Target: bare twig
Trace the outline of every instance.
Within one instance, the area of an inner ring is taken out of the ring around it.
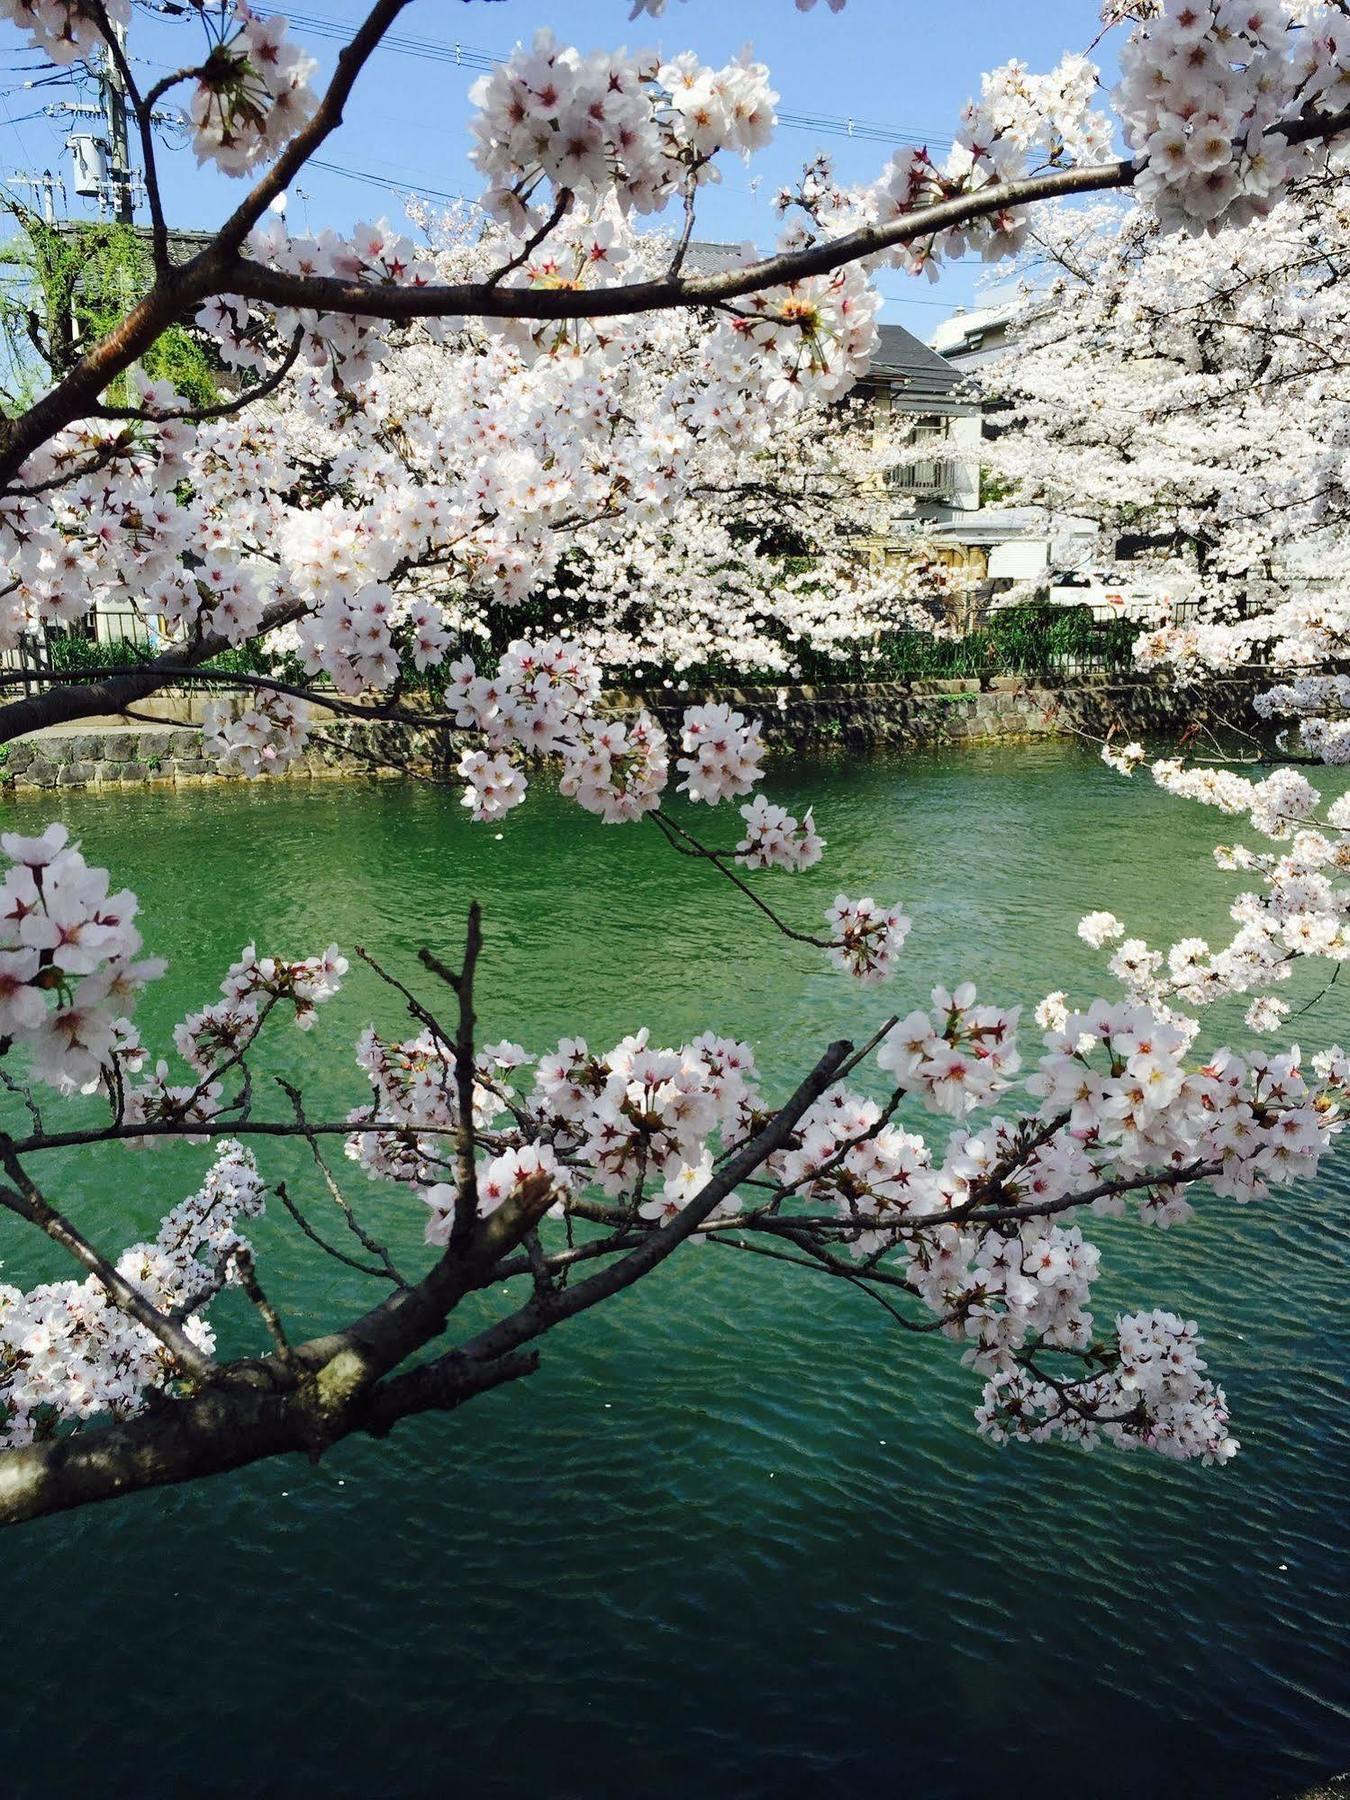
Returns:
[[[275,1191],[283,1206],[305,1236],[326,1254],[358,1272],[373,1278],[390,1280],[399,1286],[406,1285],[388,1269],[368,1265],[336,1248],[314,1229],[291,1198],[284,1182],[277,1182]]]
[[[236,1248],[230,1255],[245,1293],[260,1315],[283,1365],[293,1372],[297,1367],[294,1353],[277,1310],[265,1294],[258,1279],[252,1252],[245,1248]]]
[[[404,1287],[410,1285],[394,1264],[386,1246],[375,1239],[364,1229],[324,1158],[314,1132],[310,1130],[304,1112],[302,1095],[296,1087],[281,1077],[277,1077],[278,1084],[291,1100],[297,1122],[302,1128],[316,1165],[331,1197],[341,1213],[348,1228],[367,1252],[378,1259],[386,1276],[397,1285]]]

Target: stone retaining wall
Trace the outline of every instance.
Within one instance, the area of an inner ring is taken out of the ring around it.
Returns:
[[[1053,687],[998,677],[991,682],[961,681],[713,689],[694,694],[665,688],[608,698],[615,712],[643,703],[673,737],[684,708],[697,700],[722,700],[763,721],[766,740],[776,747],[876,749],[1046,738],[1083,732],[1102,737],[1112,730],[1144,737],[1175,732],[1192,722],[1253,724],[1251,697],[1260,684],[1251,679],[1183,689],[1150,679],[1081,678]],[[230,779],[202,754],[200,731],[192,725],[162,725],[136,730],[124,726],[85,731],[51,730],[10,745],[0,764],[0,780],[6,791],[97,786],[177,785]],[[459,735],[452,731],[410,731],[385,724],[323,720],[322,738],[286,772],[289,780],[395,774],[403,763],[434,773],[449,773],[460,754]]]
[[[1008,677],[817,686],[717,688],[693,696],[662,688],[627,697],[648,707],[670,733],[691,699],[722,700],[763,721],[767,741],[787,746],[838,744],[859,749],[1021,739],[1088,733],[1101,737],[1114,730],[1140,735],[1172,733],[1200,720],[1214,727],[1229,721],[1250,729],[1255,720],[1251,699],[1266,683],[1252,676],[1186,687],[1149,677],[1080,676],[1052,685]]]

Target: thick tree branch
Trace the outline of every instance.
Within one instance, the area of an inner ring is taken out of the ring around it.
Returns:
[[[264,1382],[255,1389],[209,1389],[190,1402],[171,1404],[120,1425],[0,1453],[0,1524],[15,1524],[122,1495],[234,1470],[268,1457],[288,1453],[315,1454],[322,1445],[322,1415],[304,1389],[280,1393]],[[449,1412],[477,1395],[532,1373],[538,1357],[523,1354],[493,1364],[442,1359],[367,1392],[347,1415],[343,1435],[362,1432],[385,1436],[400,1419],[431,1410]]]
[[[538,1359],[520,1349],[561,1321],[633,1286],[688,1240],[732,1189],[786,1142],[803,1114],[837,1079],[854,1048],[846,1042],[833,1045],[779,1113],[724,1167],[679,1217],[649,1235],[601,1272],[566,1289],[541,1288],[523,1309],[457,1349],[389,1380],[398,1364],[442,1333],[448,1314],[464,1295],[489,1283],[555,1198],[548,1182],[525,1183],[511,1199],[475,1225],[464,1253],[449,1251],[415,1287],[401,1290],[341,1331],[294,1347],[290,1356],[222,1368],[215,1384],[189,1400],[167,1402],[129,1422],[0,1453],[0,1523],[14,1523],[146,1488],[224,1472],[275,1455],[299,1451],[314,1457],[343,1437],[368,1430],[381,1435],[410,1412],[452,1409],[478,1393],[531,1372]]]
[[[541,320],[609,317],[721,304],[778,286],[829,273],[894,248],[1016,207],[1058,197],[1123,189],[1132,186],[1142,166],[1126,158],[1097,166],[1051,171],[1015,182],[997,184],[926,207],[883,225],[871,226],[794,251],[784,252],[736,268],[699,276],[667,278],[593,289],[513,288],[474,283],[398,287],[292,275],[243,258],[229,270],[229,292],[275,305],[394,320],[447,316],[509,317]]]
[[[97,716],[122,714],[127,707],[147,698],[197,666],[232,647],[227,638],[211,632],[190,645],[174,647],[141,666],[118,671],[89,682],[73,682],[0,706],[0,743],[7,743],[49,726]],[[256,635],[260,636],[302,616],[306,608],[301,601],[282,601],[267,609]]]

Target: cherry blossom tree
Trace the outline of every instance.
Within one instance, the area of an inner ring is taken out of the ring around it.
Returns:
[[[1350,21],[1339,4],[1178,0],[1120,8],[1122,76],[1113,124],[1082,56],[1041,77],[1015,64],[985,77],[945,165],[909,150],[854,193],[807,171],[776,253],[712,275],[684,272],[699,192],[726,152],[752,152],[772,131],[774,96],[761,66],[570,51],[544,35],[478,84],[474,156],[503,237],[428,254],[381,227],[295,239],[269,208],[327,137],[401,0],[373,4],[321,96],[283,20],[210,5],[205,56],[141,93],[118,37],[126,0],[5,0],[0,10],[57,62],[105,48],[122,66],[146,160],[157,278],[126,319],[3,433],[0,466],[7,630],[77,617],[97,596],[137,595],[176,635],[156,663],[100,684],[77,681],[6,708],[5,732],[123,708],[226,647],[287,627],[327,706],[407,720],[397,676],[402,648],[445,670],[445,720],[465,733],[465,802],[486,822],[521,804],[535,759],[555,761],[563,793],[616,826],[642,820],[732,882],[769,922],[867,989],[897,975],[910,922],[900,907],[840,894],[814,933],[787,921],[765,890],[826,850],[813,818],[795,819],[763,794],[760,726],[719,703],[689,706],[675,744],[646,713],[613,718],[601,703],[602,654],[627,622],[601,610],[597,645],[569,631],[472,658],[457,640],[478,601],[500,607],[554,584],[568,625],[564,548],[581,544],[585,580],[619,586],[621,558],[642,560],[724,449],[763,451],[809,401],[840,398],[867,363],[877,306],[868,276],[888,261],[921,272],[967,250],[999,258],[1022,243],[1037,201],[1125,189],[1170,229],[1243,233],[1297,180],[1332,171],[1350,97]],[[341,1118],[315,1118],[297,1087],[278,1117],[254,1075],[269,1033],[314,1028],[348,968],[341,949],[284,957],[248,948],[162,1047],[141,1041],[134,1002],[164,967],[143,955],[135,898],[87,863],[63,826],[0,839],[4,1079],[28,1123],[0,1137],[0,1207],[79,1265],[69,1280],[0,1288],[0,1518],[10,1522],[373,1433],[533,1374],[542,1338],[646,1277],[696,1239],[786,1261],[869,1292],[901,1328],[950,1337],[982,1385],[977,1423],[995,1441],[1064,1439],[1222,1464],[1238,1449],[1194,1324],[1161,1307],[1097,1322],[1090,1305],[1101,1257],[1082,1231],[1094,1215],[1133,1208],[1141,1226],[1181,1224],[1195,1202],[1244,1204],[1315,1172],[1345,1116],[1346,1055],[1197,1049],[1200,1012],[1220,996],[1250,994],[1254,1030],[1279,1021],[1278,988],[1298,960],[1350,955],[1350,810],[1286,767],[1263,779],[1159,763],[1159,781],[1249,819],[1275,849],[1222,851],[1223,866],[1248,876],[1231,945],[1152,948],[1103,911],[1080,928],[1109,954],[1114,999],[1040,998],[1030,1022],[966,982],[827,1049],[790,1096],[763,1092],[750,1047],[707,1031],[683,1046],[478,1043],[473,988],[485,938],[476,907],[455,961],[426,945],[416,986],[362,953],[409,1011],[408,1037],[361,1036],[352,1105]],[[146,1241],[106,1254],[49,1193],[55,1153],[111,1145],[134,1157],[167,1138],[213,1145],[198,1185]],[[150,113],[181,87],[198,157],[255,183],[209,245],[181,268],[169,264]],[[368,1311],[300,1342],[269,1288],[256,1222],[268,1203],[307,1243],[375,1283]],[[188,312],[252,382],[210,409],[145,383],[134,407],[109,401],[110,385]],[[219,755],[255,772],[296,753],[318,690],[257,676],[244,711],[222,706],[207,733]],[[259,1162],[276,1137],[307,1143],[342,1221],[335,1243]],[[225,1287],[240,1288],[257,1316],[257,1355],[219,1356],[211,1309]],[[628,273],[629,221],[676,206],[683,219],[663,267]],[[426,1263],[397,1267],[377,1210],[403,1205],[425,1220]],[[662,802],[673,781],[692,804],[740,812],[720,846],[697,838]],[[321,479],[279,458],[276,416],[294,420]],[[410,399],[408,384],[427,366],[446,373],[448,403]],[[99,1117],[62,1130],[49,1113],[77,1093]],[[506,439],[481,396],[500,374],[511,405]],[[461,1302],[492,1292],[492,1321],[461,1329]],[[417,578],[452,569],[456,617]],[[644,345],[677,346],[665,391]],[[339,1148],[363,1185],[359,1204],[335,1166]],[[1144,754],[1132,745],[1107,754],[1128,775]]]
[[[1326,584],[1345,577],[1347,510],[1342,474],[1347,348],[1342,290],[1350,249],[1344,191],[1339,178],[1301,182],[1267,214],[1239,233],[1191,236],[1163,231],[1155,217],[1113,205],[1038,214],[1022,262],[1024,289],[1008,352],[984,377],[1002,404],[989,461],[1024,498],[1098,523],[1100,559],[1162,560],[1187,566],[1207,612],[1258,607],[1316,574]]]
[[[894,435],[858,402],[829,403],[828,391],[795,399],[791,388],[759,408],[729,403],[726,369],[705,360],[706,322],[689,310],[646,315],[626,336],[622,353],[558,342],[544,355],[478,325],[409,338],[369,372],[356,406],[326,367],[299,374],[265,406],[214,430],[213,462],[252,468],[249,502],[222,495],[217,528],[230,544],[248,544],[265,573],[267,606],[308,590],[312,613],[272,637],[347,690],[352,672],[323,655],[325,585],[351,574],[380,574],[386,631],[353,672],[363,686],[384,687],[395,663],[433,670],[453,648],[505,643],[522,632],[522,620],[559,628],[614,675],[717,666],[734,677],[796,674],[801,656],[868,655],[881,630],[942,617],[951,577],[919,544],[902,567],[877,568],[876,544],[890,536],[897,507],[882,478],[901,453]],[[673,258],[671,238],[631,235],[607,220],[570,243],[558,231],[534,266],[539,281],[564,282],[602,265],[651,278]],[[513,254],[509,233],[463,208],[423,219],[438,280],[486,279]],[[377,495],[381,552],[374,566],[364,536]],[[157,626],[182,627],[177,603]],[[143,612],[155,608],[154,594],[131,596]],[[300,477],[289,490],[277,479],[280,467]],[[731,379],[743,383],[752,365],[744,357]],[[262,361],[251,345],[230,354]]]

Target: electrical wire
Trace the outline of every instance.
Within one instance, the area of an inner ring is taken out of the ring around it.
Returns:
[[[470,197],[462,193],[451,192],[428,186],[420,180],[398,180],[371,172],[357,169],[312,156],[306,163],[306,169],[316,169],[387,190],[400,195],[410,195],[450,202],[467,201]]]
[[[844,116],[782,111],[778,115],[779,123],[788,129],[914,147],[927,144],[948,147],[953,143],[949,134],[932,134]],[[503,56],[456,42],[390,32],[380,40],[379,49],[477,71],[490,71],[506,60]],[[290,25],[323,41],[345,43],[351,37],[352,25],[323,15],[288,10],[285,15]],[[257,8],[260,17],[268,16],[267,9]]]

